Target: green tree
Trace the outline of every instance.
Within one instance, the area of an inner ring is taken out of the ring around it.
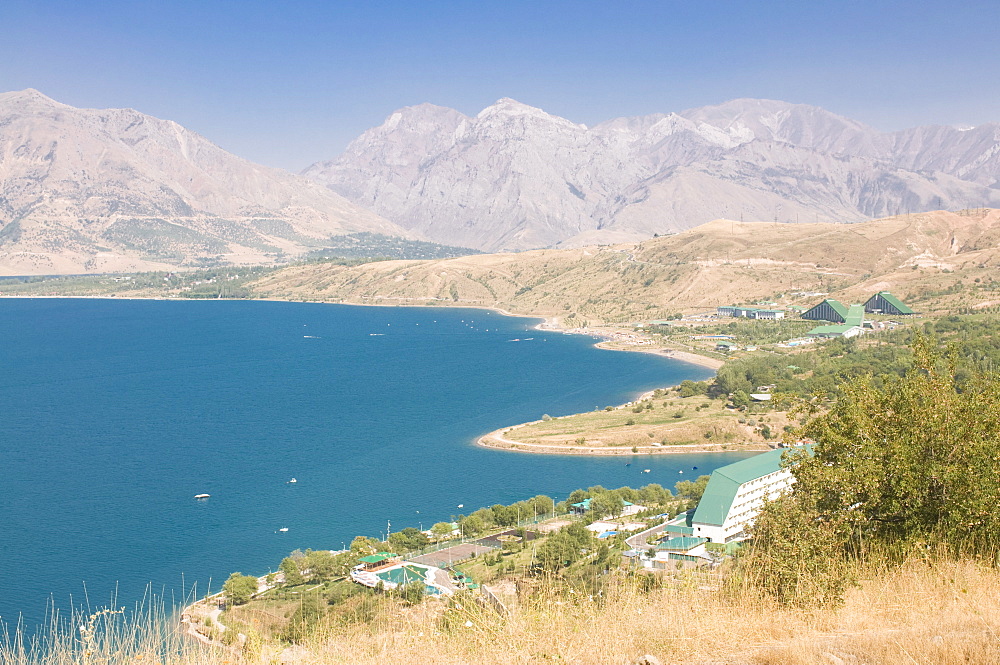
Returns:
[[[612,516],[616,516],[620,515],[624,508],[624,502],[620,496],[614,492],[606,492],[595,495],[591,498],[590,509],[593,514],[597,517]]]
[[[537,495],[530,500],[533,510],[533,515],[540,516],[551,514],[554,508],[554,502],[552,498],[544,495]]]
[[[863,377],[844,387],[842,396],[831,411],[807,424],[803,434],[817,441],[814,456],[796,467],[796,494],[835,521],[842,536],[856,547],[873,539],[883,544],[905,541],[944,544],[958,552],[984,554],[993,551],[1000,540],[1000,526],[995,511],[1000,502],[997,443],[1000,438],[1000,383],[977,372],[967,373],[964,387],[957,384],[958,358],[954,353],[944,356],[934,350],[929,340],[919,336],[914,343],[914,368],[902,378],[889,377],[883,388],[875,388],[871,377]]]
[[[750,403],[750,398],[748,393],[741,389],[736,389],[731,395],[731,401],[735,407],[747,407]]]
[[[327,550],[307,550],[304,559],[298,562],[301,571],[308,574],[309,580],[315,582],[327,581],[345,573],[350,564],[356,561],[357,557],[349,554],[335,555]]]
[[[710,475],[703,475],[698,477],[695,481],[680,481],[675,484],[676,494],[680,497],[688,499],[695,503],[701,500],[710,478]]]
[[[914,551],[942,548],[958,555],[994,556],[1000,537],[1000,522],[995,515],[1000,500],[997,443],[1000,438],[1000,383],[978,372],[966,372],[958,383],[958,354],[940,355],[927,338],[916,337],[913,344],[914,366],[904,377],[884,377],[879,387],[870,375],[843,385],[841,397],[830,411],[806,424],[804,434],[816,441],[812,457],[799,451],[793,471],[796,481],[791,495],[764,508],[754,529],[754,543],[748,555],[756,564],[761,587],[786,602],[827,602],[839,593],[836,586],[827,593],[816,592],[824,583],[816,577],[843,580],[846,574],[832,574],[831,566],[841,569],[854,557],[886,557],[894,561]]]
[[[440,540],[450,537],[454,533],[454,528],[450,522],[437,522],[431,528],[431,532],[434,537]]]
[[[282,560],[279,566],[279,570],[284,573],[285,584],[293,586],[304,583],[305,579],[302,573],[297,559],[290,556]]]
[[[466,517],[460,518],[458,521],[460,532],[465,536],[473,536],[483,532],[486,528],[486,526],[481,518],[479,518],[475,513]]]
[[[424,547],[429,543],[429,539],[426,535],[416,528],[412,527],[408,527],[393,533],[388,538],[388,542],[394,552],[402,552],[419,550]]]
[[[258,590],[258,580],[256,577],[244,575],[239,572],[232,573],[223,586],[223,591],[229,603],[235,605],[246,604]]]
[[[352,541],[350,545],[350,551],[355,554],[360,556],[364,556],[376,553],[383,548],[383,543],[376,539],[364,536],[356,536]]]
[[[679,387],[679,395],[682,397],[689,397],[706,394],[708,389],[708,384],[705,382],[696,382],[689,380],[683,380]]]

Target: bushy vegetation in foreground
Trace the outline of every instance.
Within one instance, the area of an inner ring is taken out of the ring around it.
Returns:
[[[816,442],[812,457],[799,452],[793,472],[796,482],[793,492],[768,505],[755,525],[753,544],[742,563],[744,585],[770,593],[783,602],[798,604],[837,604],[852,578],[852,561],[879,562],[889,565],[909,557],[933,553],[996,562],[1000,537],[1000,385],[993,376],[960,367],[958,352],[939,353],[925,336],[914,339],[912,368],[902,377],[887,377],[878,388],[869,375],[846,384],[834,408],[806,424],[801,432]]]

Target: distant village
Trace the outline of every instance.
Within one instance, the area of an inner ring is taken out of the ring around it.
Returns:
[[[765,502],[788,490],[794,481],[790,466],[782,463],[786,452],[809,451],[808,446],[775,449],[719,468],[712,472],[696,507],[676,514],[652,512],[649,507],[625,500],[608,515],[597,508],[598,494],[565,506],[565,511],[554,510],[515,527],[492,532],[473,538],[463,536],[458,523],[452,523],[452,533],[444,535],[427,530],[422,533],[439,541],[425,550],[404,554],[388,551],[380,551],[359,557],[347,577],[356,584],[382,591],[419,587],[428,596],[447,597],[464,590],[475,591],[494,603],[502,603],[502,590],[479,584],[455,568],[456,564],[508,550],[546,537],[574,523],[582,523],[598,542],[608,542],[625,565],[633,569],[649,571],[690,568],[715,568],[749,536],[749,530]],[[284,571],[260,577],[256,595],[262,595],[286,583]],[[347,554],[351,550],[338,550],[330,554]]]

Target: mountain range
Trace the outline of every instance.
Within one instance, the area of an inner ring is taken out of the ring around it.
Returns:
[[[148,270],[236,264],[276,264],[344,244],[332,238],[358,233],[422,240],[494,252],[626,242],[673,233],[716,219],[775,222],[852,222],[910,212],[1000,205],[1000,124],[968,128],[922,127],[888,134],[813,106],[747,98],[676,113],[614,119],[589,128],[510,99],[502,99],[473,117],[429,103],[400,109],[353,141],[339,158],[312,165],[297,175],[245,161],[176,123],[128,109],[77,109],[30,90],[0,94],[0,274],[48,274]]]
[[[79,109],[59,103],[34,90],[0,94],[0,274],[44,274],[142,270],[231,263],[274,263],[324,246],[329,237],[354,232],[370,232],[411,238],[413,234],[303,177],[252,163],[226,152],[203,137],[171,121],[158,119],[130,109]]]
[[[401,109],[351,143],[340,158],[312,165],[302,173],[356,203],[434,241],[498,251],[629,241],[687,229],[717,218],[776,222],[851,222],[903,213],[1000,204],[1000,125],[994,123],[968,129],[935,126],[885,133],[815,106],[746,98],[676,113],[614,119],[589,128],[510,99],[501,99],[474,117],[428,103]]]

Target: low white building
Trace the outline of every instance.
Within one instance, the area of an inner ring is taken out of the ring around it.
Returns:
[[[766,500],[772,499],[789,488],[795,481],[789,469],[781,467],[782,457],[786,451],[804,450],[794,448],[773,450],[717,469],[712,473],[705,491],[691,520],[692,536],[707,539],[714,543],[727,543],[742,540],[747,537],[746,528],[752,524]]]

